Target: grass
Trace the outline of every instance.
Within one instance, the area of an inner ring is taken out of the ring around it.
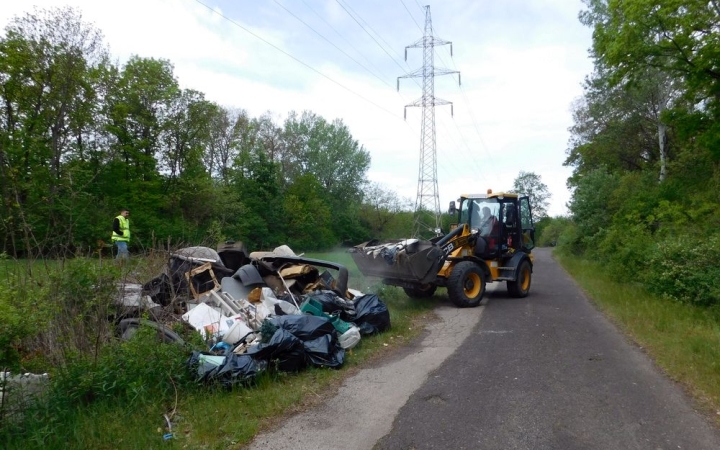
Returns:
[[[284,417],[312,406],[334,393],[343,381],[365,365],[382,357],[407,343],[422,331],[424,323],[432,316],[433,300],[411,300],[398,288],[382,286],[362,276],[346,252],[308,254],[305,256],[338,262],[346,266],[350,273],[348,287],[366,292],[376,292],[389,308],[393,328],[385,333],[363,338],[358,346],[346,354],[344,366],[340,370],[309,368],[297,374],[265,373],[258,377],[253,385],[226,390],[212,386],[178,390],[172,401],[152,400],[134,402],[133,406],[109,402],[92,403],[81,408],[54,411],[54,421],[34,425],[22,436],[11,437],[3,443],[7,449],[38,449],[53,448],[76,449],[142,449],[165,448],[220,449],[236,448],[249,442],[256,434]],[[152,273],[154,268],[146,268],[133,259],[129,270]],[[168,432],[164,415],[171,417],[173,438],[166,440],[162,436]]]
[[[720,308],[707,308],[684,304],[671,300],[650,295],[639,286],[618,283],[605,273],[600,265],[571,256],[556,253],[557,259],[590,296],[600,309],[649,354],[668,376],[682,384],[697,402],[700,408],[715,417],[716,422],[720,425]]]

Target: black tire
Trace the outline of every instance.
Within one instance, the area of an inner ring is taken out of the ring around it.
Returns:
[[[485,274],[483,268],[476,263],[469,261],[463,261],[456,264],[449,277],[447,283],[447,289],[450,300],[458,307],[475,307],[479,305],[484,295],[485,289]]]
[[[425,284],[412,287],[404,287],[403,289],[408,297],[420,299],[424,298],[428,298],[432,296],[435,292],[438,286],[433,284],[427,283],[429,284]]]
[[[532,270],[529,261],[523,260],[520,264],[517,271],[515,281],[507,281],[507,288],[508,292],[511,297],[520,298],[528,297],[532,278]]]
[[[119,330],[122,340],[126,341],[131,339],[139,327],[146,326],[155,329],[159,340],[166,343],[176,343],[184,346],[184,340],[176,333],[167,327],[159,323],[144,319],[128,318],[120,321],[118,325]]]

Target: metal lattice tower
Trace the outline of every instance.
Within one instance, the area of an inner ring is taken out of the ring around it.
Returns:
[[[434,46],[449,44],[452,57],[452,42],[434,38],[430,10],[429,4],[426,9],[424,36],[419,40],[405,48],[405,58],[407,62],[407,48],[423,48],[423,67],[398,78],[397,83],[398,92],[400,78],[423,78],[423,92],[421,98],[405,106],[405,119],[407,112],[407,107],[422,107],[422,120],[419,169],[417,194],[415,206],[415,217],[412,236],[417,237],[425,230],[435,230],[441,228],[441,218],[437,177],[437,166],[435,120],[435,106],[449,104],[453,115],[453,107],[452,102],[435,98],[434,93],[434,76],[457,73],[460,84],[460,72],[434,67]],[[429,211],[434,214],[434,226],[422,222],[423,211]]]

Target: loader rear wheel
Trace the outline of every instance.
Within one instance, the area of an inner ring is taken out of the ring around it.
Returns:
[[[532,273],[530,263],[525,259],[520,265],[517,272],[516,281],[507,281],[507,290],[511,297],[522,298],[527,297],[530,289]]]
[[[463,261],[456,264],[448,278],[447,284],[447,288],[449,299],[458,307],[474,307],[478,306],[482,299],[485,291],[485,274],[482,268],[476,263],[469,261]]]
[[[404,287],[403,289],[408,297],[420,299],[421,298],[426,298],[430,297],[436,292],[437,286],[433,284],[428,283],[428,284],[419,285],[414,287]]]

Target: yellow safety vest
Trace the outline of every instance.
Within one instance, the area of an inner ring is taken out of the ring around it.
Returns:
[[[119,215],[116,217],[119,221],[120,230],[123,232],[123,236],[119,235],[113,230],[111,238],[113,242],[122,241],[129,242],[130,239],[129,220],[121,215]]]

